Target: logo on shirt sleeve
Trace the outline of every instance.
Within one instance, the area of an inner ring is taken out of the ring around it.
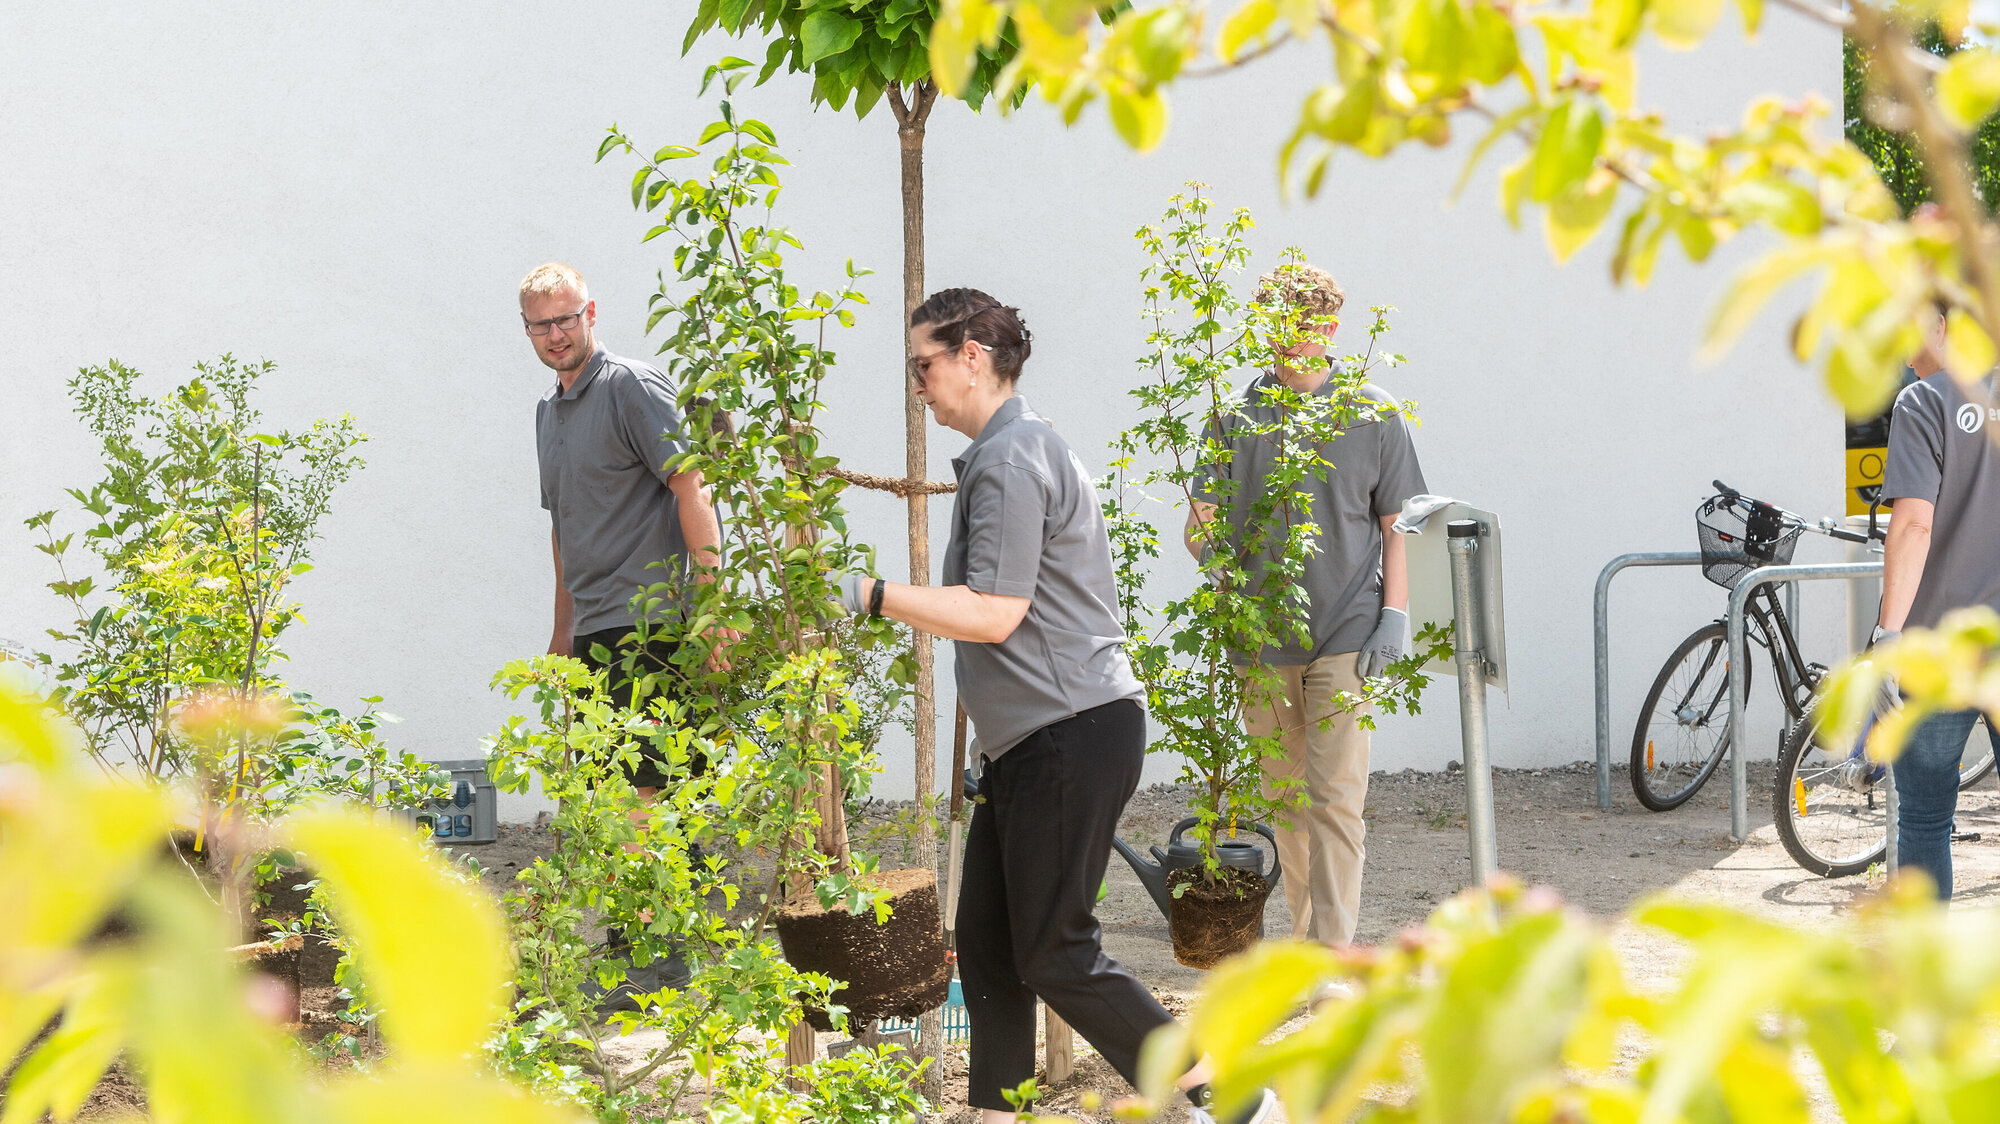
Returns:
[[[1959,428],[1969,434],[1978,432],[1984,424],[1986,411],[1976,404],[1967,402],[1956,411],[1956,421]]]

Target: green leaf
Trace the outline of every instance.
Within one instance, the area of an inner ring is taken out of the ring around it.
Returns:
[[[810,66],[828,57],[844,52],[855,43],[865,28],[861,21],[827,9],[815,9],[802,23],[800,33],[802,48],[801,63]]]
[[[1957,128],[1968,132],[1989,116],[2000,103],[2000,55],[1985,47],[1969,47],[1951,56],[1936,79],[1937,104]]]
[[[1232,14],[1224,24],[1216,45],[1217,56],[1225,61],[1233,61],[1253,38],[1261,48],[1268,41],[1268,31],[1279,15],[1274,0],[1251,0]]]
[[[1818,233],[1823,224],[1823,215],[1818,199],[1812,190],[1792,180],[1773,175],[1738,182],[1723,190],[1719,198],[1724,207],[1746,219],[1766,221],[1785,233],[1802,236]]]
[[[1547,202],[1567,187],[1589,175],[1603,141],[1604,123],[1600,107],[1593,98],[1577,97],[1561,103],[1550,115],[1544,125],[1533,156],[1533,174],[1530,198],[1537,202]]]
[[[82,977],[82,985],[70,1001],[55,1032],[17,1066],[0,1103],[0,1124],[26,1124],[43,1118],[44,1110],[59,1120],[72,1119],[123,1048],[122,1009],[129,1001],[130,978],[127,964],[102,962]]]
[[[1528,194],[1535,165],[1533,157],[1529,155],[1503,171],[1499,183],[1500,204],[1511,225],[1520,227],[1520,206]]]
[[[1730,282],[1710,319],[1699,354],[1702,362],[1714,362],[1734,345],[1764,305],[1781,289],[1806,271],[1824,263],[1828,251],[1815,242],[1796,242],[1783,245],[1761,257],[1739,272]]]
[[[1610,213],[1618,192],[1618,179],[1607,172],[1574,184],[1551,200],[1545,214],[1545,233],[1557,262],[1565,262],[1594,236]]]
[[[1153,82],[1169,82],[1178,74],[1186,53],[1186,37],[1189,24],[1185,11],[1176,5],[1167,5],[1150,12],[1140,20],[1134,30],[1131,46],[1142,72]]]
[[[1654,31],[1661,41],[1670,48],[1690,49],[1698,45],[1713,28],[1720,16],[1723,0],[1650,0],[1648,13],[1651,17]]]
[[[1109,98],[1110,117],[1120,136],[1133,148],[1140,151],[1148,151],[1157,145],[1164,135],[1167,122],[1167,109],[1162,95],[1156,90],[1147,90],[1130,94],[1112,93]]]
[[[492,901],[483,891],[456,880],[428,846],[408,832],[354,810],[322,805],[288,820],[285,833],[321,878],[342,928],[352,936],[363,976],[382,1009],[381,1021],[395,1051],[410,1061],[449,1065],[477,1050],[501,1014],[512,967],[507,956],[504,929]],[[452,936],[449,948],[437,942],[439,934]]]
[[[1494,143],[1511,132],[1524,119],[1537,108],[1533,103],[1527,103],[1512,109],[1495,120],[1488,132],[1477,142],[1469,155],[1449,196],[1451,201],[1456,202],[1462,194],[1478,164]]]

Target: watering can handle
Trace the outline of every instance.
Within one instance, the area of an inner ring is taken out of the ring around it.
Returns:
[[[1182,834],[1186,829],[1196,826],[1200,823],[1199,817],[1187,817],[1174,825],[1168,843],[1169,847],[1182,843]]]
[[[1266,878],[1267,884],[1276,885],[1281,875],[1282,867],[1278,844],[1272,828],[1262,823],[1251,824],[1251,830],[1269,840],[1272,846],[1272,867]]]

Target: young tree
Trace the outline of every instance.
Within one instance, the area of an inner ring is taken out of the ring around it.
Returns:
[[[779,71],[813,74],[811,101],[839,110],[849,106],[862,119],[885,97],[895,121],[899,145],[903,248],[903,324],[925,296],[923,155],[927,123],[940,89],[933,77],[929,37],[939,9],[935,0],[702,0],[683,40],[684,55],[704,33],[719,29],[733,36],[758,35],[768,40],[758,84]],[[910,584],[930,584],[928,496],[955,489],[955,485],[928,482],[927,423],[923,405],[898,378],[906,421],[905,478],[877,483],[906,499]],[[914,861],[927,868],[936,866],[936,830],[929,813],[936,769],[935,657],[933,637],[920,631],[913,636],[917,672],[914,687],[915,785],[919,812]],[[1014,52],[1010,38],[1001,35],[990,44],[951,56],[947,80],[953,95],[976,108],[984,103]],[[942,1037],[942,1027],[935,1013],[924,1020],[923,1037],[931,1043]],[[932,1066],[929,1093],[938,1095],[941,1066]],[[723,66],[749,66],[741,60],[730,59]]]

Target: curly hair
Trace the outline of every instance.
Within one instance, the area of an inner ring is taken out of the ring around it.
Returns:
[[[967,288],[952,288],[933,293],[911,313],[910,327],[929,325],[932,338],[946,348],[960,348],[969,337],[989,349],[995,375],[1009,382],[1018,380],[1023,366],[1031,354],[1033,337],[1016,307],[1004,305],[983,291]]]
[[[1344,304],[1345,296],[1343,289],[1326,270],[1305,263],[1287,263],[1260,278],[1252,303],[1266,305],[1282,301],[1316,318],[1329,319],[1337,316]]]

